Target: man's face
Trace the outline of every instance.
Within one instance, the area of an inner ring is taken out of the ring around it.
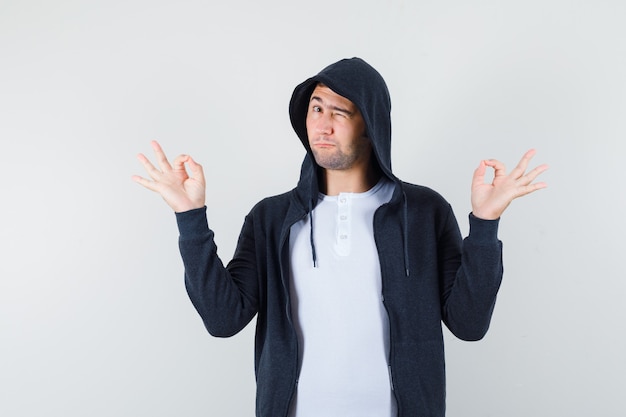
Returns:
[[[306,120],[307,133],[310,146],[316,161],[319,166],[329,170],[347,170],[359,167],[367,168],[371,153],[371,142],[365,135],[365,123],[359,110],[351,101],[337,94],[327,87],[320,84],[314,90],[310,99]]]

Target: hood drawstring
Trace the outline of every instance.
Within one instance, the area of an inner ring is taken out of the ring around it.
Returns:
[[[409,264],[408,241],[408,204],[406,194],[403,189],[403,213],[404,217],[403,222],[403,237],[404,243],[403,241],[404,249],[404,263],[406,276],[409,277],[410,275]]]
[[[313,222],[313,208],[312,203],[313,202],[309,201],[309,209],[310,231],[310,241],[312,253],[313,267],[315,268],[317,267],[316,248],[315,249]]]
[[[410,276],[408,242],[408,204],[406,194],[403,189],[402,193],[403,197],[403,223],[402,221],[403,235],[404,263],[406,277]],[[312,254],[313,267],[317,269],[317,258],[314,237],[313,210],[312,202],[310,200],[309,205],[309,212],[310,234],[310,242]]]

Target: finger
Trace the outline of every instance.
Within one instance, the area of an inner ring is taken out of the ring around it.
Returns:
[[[133,175],[131,178],[133,181],[139,184],[152,191],[156,191],[156,187],[155,189],[156,184],[155,183],[144,178],[138,175]]]
[[[527,168],[530,161],[536,153],[536,150],[530,148],[523,156],[515,168],[512,170],[510,175],[514,178],[519,178],[523,176]]]
[[[172,169],[176,171],[186,171],[185,167],[185,163],[191,158],[188,155],[182,154],[178,156],[177,156],[172,163]]]
[[[516,198],[524,196],[538,190],[543,189],[547,187],[547,184],[544,182],[537,182],[520,188],[519,192],[517,193]]]
[[[535,168],[519,179],[519,181],[523,184],[527,185],[532,183],[539,175],[546,171],[549,167],[546,163]]]
[[[506,168],[504,164],[500,161],[494,159],[484,160],[485,165],[493,168],[495,172],[494,173],[494,177],[497,177],[506,175]]]
[[[154,141],[151,141],[151,145],[154,151],[156,158],[157,161],[162,171],[171,170],[171,166],[168,160],[167,159],[165,154],[158,142],[156,140],[152,140]]]
[[[144,168],[153,179],[156,179],[161,173],[158,169],[157,170],[151,162],[150,162],[146,156],[141,153],[137,155],[137,158]]]

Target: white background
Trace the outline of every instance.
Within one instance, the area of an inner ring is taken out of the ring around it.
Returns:
[[[615,0],[438,1],[432,0],[207,1],[117,0],[84,1],[0,0],[0,243],[0,416],[249,416],[254,414],[253,325],[232,339],[214,339],[206,333],[185,292],[174,216],[160,198],[129,180],[132,174],[144,174],[135,157],[140,151],[152,156],[149,141],[157,138],[170,156],[188,152],[204,165],[208,182],[208,214],[224,259],[230,258],[245,214],[260,199],[295,186],[303,151],[288,122],[288,101],[295,85],[341,57],[361,56],[386,78],[392,95],[394,131],[393,160],[395,173],[404,180],[433,187],[450,201],[466,234],[470,178],[480,158],[499,158],[511,168],[529,147],[539,150],[533,164],[550,163],[551,169],[543,175],[550,188],[514,202],[502,219],[499,237],[504,241],[505,275],[490,332],[481,343],[459,342],[447,333],[448,417],[623,416],[626,367],[624,242],[626,205],[623,143],[626,135],[626,2]]]

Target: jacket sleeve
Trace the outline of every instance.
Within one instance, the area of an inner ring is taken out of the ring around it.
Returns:
[[[258,283],[255,262],[255,249],[251,219],[247,217],[241,232],[233,260],[225,267],[217,254],[217,247],[214,241],[214,232],[207,226],[206,207],[176,214],[179,231],[179,247],[185,270],[185,285],[190,298],[210,334],[219,337],[229,337],[239,332],[252,320],[258,309]]]
[[[499,220],[483,220],[469,214],[470,232],[458,247],[461,239],[456,220],[450,210],[440,246],[443,263],[441,267],[444,278],[443,291],[443,320],[451,332],[460,339],[470,341],[482,339],[488,330],[503,274],[502,255],[502,244],[497,237]]]

